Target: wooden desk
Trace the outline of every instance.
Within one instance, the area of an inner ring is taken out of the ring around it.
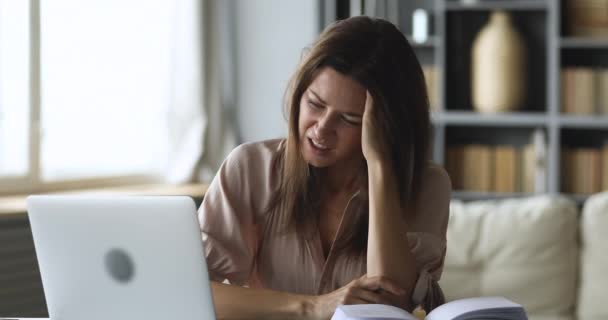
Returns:
[[[118,187],[97,189],[89,189],[65,191],[52,194],[105,194],[128,195],[185,195],[194,198],[198,206],[207,190],[208,184],[186,184],[184,185],[139,185]],[[27,195],[18,196],[0,197],[0,218],[10,218],[10,216],[23,216],[26,212],[26,201]]]
[[[26,196],[0,197],[0,277],[0,315],[17,315],[29,317],[43,317],[47,315],[46,306],[32,237],[28,218],[26,212]],[[207,188],[207,184],[189,184],[176,186],[166,185],[143,185],[90,190],[78,190],[53,194],[79,194],[154,195],[184,195],[192,197],[199,207]],[[11,274],[20,274],[19,279],[11,279]]]

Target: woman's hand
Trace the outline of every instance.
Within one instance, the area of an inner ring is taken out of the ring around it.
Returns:
[[[352,281],[347,285],[339,289],[325,295],[317,296],[314,305],[315,309],[314,311],[316,319],[330,319],[338,305],[361,304],[386,304],[395,306],[405,308],[407,299],[405,290],[402,289],[392,281],[383,277],[368,277],[365,275]]]
[[[385,135],[386,134],[381,122],[375,109],[374,102],[372,95],[367,90],[366,97],[365,108],[362,123],[362,148],[363,154],[367,162],[368,166],[378,163],[382,164],[388,157],[388,149],[389,149]]]

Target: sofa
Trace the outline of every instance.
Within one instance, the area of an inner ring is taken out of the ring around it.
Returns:
[[[608,319],[608,192],[592,195],[581,207],[568,198],[560,195],[542,195],[525,198],[463,202],[456,200],[451,201],[450,218],[447,235],[447,251],[444,270],[440,283],[448,301],[462,298],[478,296],[504,296],[524,306],[530,320],[559,319],[595,320]]]

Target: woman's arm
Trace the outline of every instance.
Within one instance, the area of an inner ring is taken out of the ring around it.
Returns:
[[[395,304],[394,297],[402,296],[405,292],[390,280],[380,277],[369,277],[365,275],[352,281],[347,285],[332,292],[319,296],[311,296],[294,294],[264,289],[255,289],[212,282],[212,289],[217,318],[222,319],[306,319],[325,320],[330,319],[338,305],[375,303],[380,304]]]
[[[374,109],[374,103],[371,94],[367,92],[363,118],[362,139],[362,151],[367,163],[368,171],[369,195],[369,220],[367,258],[367,275],[372,276],[382,276],[393,280],[405,290],[407,297],[411,297],[417,277],[415,260],[410,250],[407,235],[408,227],[398,193],[397,182],[391,162],[387,157],[390,153],[384,135],[383,128],[379,126],[376,119],[377,113]],[[410,311],[412,306],[404,305]],[[409,304],[409,299],[405,299]]]
[[[213,292],[213,296],[217,319],[314,319],[313,308],[313,303],[314,297],[310,296],[292,294],[283,292],[260,289],[249,288],[212,282],[211,287]]]
[[[367,257],[367,272],[369,276],[382,276],[393,280],[405,290],[407,297],[411,296],[417,278],[417,274],[414,256],[411,252],[406,234],[408,227],[400,203],[395,175],[391,172],[391,168],[383,163],[368,164],[369,188],[369,223]],[[411,309],[412,306],[407,305],[406,309]]]

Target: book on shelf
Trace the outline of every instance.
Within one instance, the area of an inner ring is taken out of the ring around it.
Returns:
[[[523,146],[520,154],[521,170],[519,175],[520,177],[520,188],[521,192],[528,193],[533,193],[535,190],[535,176],[536,160],[535,149],[533,144],[528,144]]]
[[[494,158],[495,162],[494,167],[494,192],[507,192],[511,193],[519,191],[519,180],[518,173],[519,169],[518,152],[515,146],[507,145],[499,145],[494,148]]]
[[[527,320],[527,316],[524,309],[521,305],[502,297],[478,297],[474,298],[461,299],[448,302],[432,310],[424,319],[429,320],[463,320],[484,319],[507,320]],[[357,305],[339,305],[331,319],[332,320],[419,320],[420,318],[400,308],[392,306],[379,304],[359,304]]]
[[[562,190],[567,193],[582,194],[590,194],[600,192],[602,187],[601,160],[601,150],[593,148],[564,148],[561,155],[562,167]]]
[[[601,185],[601,190],[608,190],[608,143],[605,143],[601,150],[601,169],[600,169],[602,174]]]
[[[544,193],[547,189],[547,170],[546,166],[547,146],[545,132],[541,129],[535,129],[530,136],[530,142],[522,146],[510,145],[489,145],[473,144],[448,146],[446,152],[445,167],[452,181],[453,189],[458,190],[486,192],[498,192],[509,193],[514,192],[537,193]]]
[[[601,192],[601,183],[602,185],[601,176],[601,153],[599,149],[592,149],[588,148],[586,149],[580,149],[577,154],[578,158],[579,166],[583,171],[580,189],[582,189],[582,193],[589,194]]]
[[[608,68],[601,68],[596,70],[596,113],[600,115],[608,116]]]
[[[464,165],[464,169],[462,175],[463,180],[462,183],[464,189],[466,190],[482,192],[489,192],[493,191],[493,149],[489,146],[478,144],[464,145],[462,162]]]
[[[592,68],[582,67],[567,67],[562,69],[561,74],[561,86],[562,112],[567,114],[590,115],[595,113],[595,90],[594,71]]]
[[[462,160],[463,146],[451,146],[447,148],[446,157],[445,168],[450,178],[452,184],[452,188],[456,190],[460,190],[464,189],[462,182],[462,176],[464,172],[463,164]]]
[[[608,3],[604,0],[566,0],[564,11],[566,14],[566,30],[569,35],[587,37],[604,37],[608,36],[608,15],[605,13],[608,12]]]
[[[423,65],[422,67],[425,79],[427,90],[430,108],[431,111],[437,111],[437,96],[438,94],[436,85],[437,83],[437,68],[433,65]]]

